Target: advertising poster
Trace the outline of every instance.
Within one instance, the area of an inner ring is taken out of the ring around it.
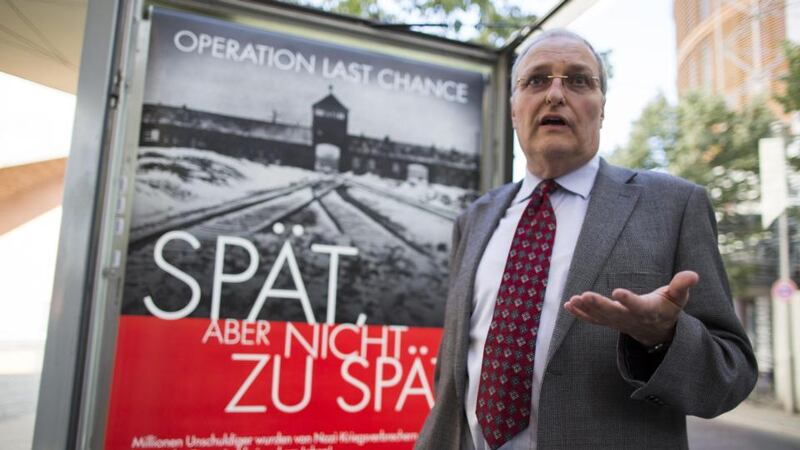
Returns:
[[[277,32],[159,8],[153,10],[129,243],[106,434],[106,448],[355,449],[410,449],[433,402],[433,375],[445,305],[450,239],[454,218],[477,196],[484,76],[480,73],[364,49],[367,45],[348,46],[296,33]]]

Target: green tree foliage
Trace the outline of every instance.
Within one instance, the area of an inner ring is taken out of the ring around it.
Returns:
[[[788,42],[784,42],[783,47],[783,53],[788,65],[787,72],[780,78],[784,85],[784,90],[782,94],[775,94],[774,99],[781,104],[785,113],[790,114],[794,112],[800,112],[800,45]],[[800,171],[800,155],[795,154],[789,157],[789,163],[795,171]],[[800,136],[788,136],[789,130],[783,130],[787,133],[783,136],[790,142],[793,140],[800,140]]]
[[[327,11],[356,16],[389,24],[403,25],[404,23],[440,25],[441,26],[417,27],[422,31],[462,40],[467,39],[484,45],[499,46],[514,32],[535,22],[536,17],[525,12],[517,6],[503,1],[482,0],[405,0],[394,2],[393,10],[387,10],[386,3],[375,0],[285,0],[291,3],[297,3],[307,6],[317,7]],[[475,30],[466,30],[472,26]]]
[[[667,101],[663,94],[660,94],[644,107],[640,117],[633,124],[628,144],[624,147],[619,148],[610,156],[610,161],[615,164],[633,168],[650,169],[662,168],[665,164],[665,152],[674,146],[675,109]]]
[[[785,42],[783,45],[783,52],[788,64],[788,72],[780,78],[785,83],[786,89],[784,95],[778,95],[774,98],[783,106],[785,112],[788,113],[795,111],[800,111],[800,45]]]
[[[763,102],[752,103],[739,112],[729,109],[722,98],[700,93],[690,93],[680,99],[678,105],[670,105],[663,95],[658,95],[643,110],[642,114],[634,123],[628,144],[616,150],[610,158],[612,162],[634,168],[649,169],[661,169],[706,187],[709,191],[717,207],[729,207],[733,204],[757,200],[757,187],[758,159],[758,140],[769,135],[773,117]]]
[[[661,94],[649,103],[633,126],[628,145],[616,150],[611,158],[612,162],[634,168],[663,170],[705,187],[709,192],[719,223],[720,247],[727,264],[735,292],[742,294],[757,271],[752,256],[764,236],[760,228],[757,201],[759,197],[758,156],[758,140],[770,135],[770,124],[775,120],[763,102],[752,103],[739,112],[729,109],[722,98],[700,93],[691,93],[681,98],[677,105],[670,105]]]

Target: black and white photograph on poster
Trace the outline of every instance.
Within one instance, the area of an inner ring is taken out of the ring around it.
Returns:
[[[123,314],[150,314],[169,319],[191,317],[442,326],[452,225],[456,217],[477,196],[484,74],[470,71],[163,9],[153,10],[122,310]]]

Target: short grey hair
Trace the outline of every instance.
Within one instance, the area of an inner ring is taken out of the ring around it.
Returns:
[[[534,37],[528,46],[518,55],[513,64],[511,72],[511,91],[513,96],[516,89],[519,67],[521,62],[534,46],[543,41],[552,38],[566,38],[576,40],[584,44],[590,51],[596,60],[599,70],[600,88],[604,98],[607,90],[607,72],[604,65],[603,60],[590,43],[583,37],[573,32],[563,28],[555,28],[543,32]]]

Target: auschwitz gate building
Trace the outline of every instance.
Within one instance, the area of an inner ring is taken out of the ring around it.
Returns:
[[[336,172],[371,173],[382,177],[402,180],[419,179],[434,183],[477,190],[478,155],[469,155],[456,151],[393,141],[388,137],[380,138],[348,135],[348,109],[331,93],[312,105],[311,128],[279,122],[274,118],[268,122],[160,104],[147,104],[143,106],[140,146],[181,147],[212,150],[225,155],[253,160],[260,163],[292,166],[306,169]]]

